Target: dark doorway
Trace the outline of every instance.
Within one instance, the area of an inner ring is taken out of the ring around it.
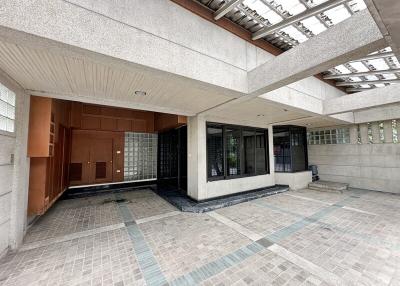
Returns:
[[[187,194],[187,126],[183,126],[179,128],[159,133],[158,138],[158,184],[178,188],[182,193]]]
[[[306,128],[298,126],[275,126],[273,129],[274,140],[273,138],[274,145],[275,167],[275,172],[296,172],[308,170],[307,140],[307,133]]]

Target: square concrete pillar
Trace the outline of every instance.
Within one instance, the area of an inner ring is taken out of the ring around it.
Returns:
[[[188,196],[196,200],[202,200],[206,198],[207,169],[206,168],[207,161],[206,142],[206,123],[205,119],[199,116],[188,117],[188,136],[187,140],[188,150]]]
[[[349,128],[350,130],[350,144],[357,144],[358,142],[358,130],[357,125],[354,125]]]
[[[375,122],[371,123],[371,124],[373,140],[373,143],[376,144],[381,143],[380,138],[379,126],[379,122]]]
[[[390,120],[384,122],[384,129],[385,143],[393,143],[393,138],[392,125],[392,121]]]
[[[361,142],[363,144],[367,144],[369,143],[368,136],[368,128],[367,124],[360,124],[360,128]]]

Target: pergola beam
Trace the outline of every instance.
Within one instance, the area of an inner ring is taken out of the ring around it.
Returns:
[[[292,17],[286,19],[274,25],[260,29],[260,30],[254,33],[252,39],[255,40],[259,39],[280,30],[291,25],[301,21],[305,19],[319,14],[342,4],[350,0],[334,0],[332,1],[328,1],[320,5],[318,5],[312,8],[308,9],[301,13]]]
[[[214,14],[214,19],[217,20],[218,20],[235,8],[238,5],[244,1],[245,0],[232,0],[228,2],[227,2],[220,7]]]
[[[383,53],[379,53],[371,55],[366,56],[356,60],[351,61],[348,63],[358,62],[362,61],[378,59],[382,59],[395,56],[393,52],[385,52]]]
[[[342,114],[340,113],[352,112],[384,105],[392,104],[400,102],[400,85],[391,85],[389,86],[372,89],[357,93],[347,95],[326,100],[323,103],[323,114],[325,115]]]
[[[354,86],[364,84],[377,84],[394,83],[400,83],[400,79],[395,79],[391,80],[382,80],[368,81],[364,81],[344,82],[340,82],[336,83],[336,86]]]
[[[389,74],[398,73],[400,72],[400,68],[398,69],[380,70],[371,71],[367,72],[354,73],[344,74],[339,74],[324,76],[324,79],[337,79],[353,77],[358,77],[372,75],[378,75]]]
[[[359,58],[364,55],[385,48],[387,44],[375,22],[367,10],[364,10],[360,12],[320,34],[261,65],[249,72],[249,93],[248,97],[257,96],[313,75],[320,73],[342,63]]]

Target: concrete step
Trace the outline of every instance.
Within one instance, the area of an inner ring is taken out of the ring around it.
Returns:
[[[309,183],[308,188],[313,190],[326,191],[331,191],[338,192],[342,193],[348,189],[348,184],[342,183],[333,182],[325,181],[314,181],[316,182]]]

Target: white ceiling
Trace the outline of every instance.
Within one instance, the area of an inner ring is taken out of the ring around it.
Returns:
[[[55,51],[12,43],[0,40],[0,68],[31,94],[98,104],[178,114],[191,116],[227,101],[239,95],[222,92],[218,89],[180,77],[168,74],[152,73],[143,68],[143,72],[136,67],[131,69],[123,65],[110,65],[108,60],[101,61],[95,60],[84,55],[69,54],[65,52],[59,53]],[[300,112],[288,110],[278,105],[268,103],[265,99],[257,98],[251,101],[235,105],[211,115],[236,121],[259,124],[266,124],[295,120],[308,116]],[[144,96],[134,95],[137,90],[145,91],[148,95]]]

